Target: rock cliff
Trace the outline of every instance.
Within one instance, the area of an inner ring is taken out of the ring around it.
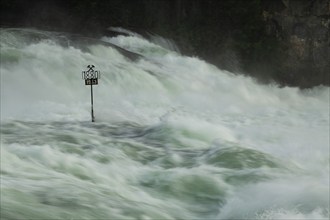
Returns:
[[[330,39],[329,35],[330,23],[330,4],[328,0],[284,0],[275,2],[273,1],[263,1],[263,18],[266,23],[266,28],[268,36],[276,36],[281,48],[280,53],[282,58],[280,64],[277,68],[278,76],[280,80],[292,85],[299,85],[303,87],[307,87],[315,85],[324,84],[329,85],[330,67]]]

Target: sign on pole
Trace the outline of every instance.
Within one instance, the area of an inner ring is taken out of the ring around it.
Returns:
[[[100,71],[94,70],[95,65],[89,65],[87,66],[88,70],[86,71],[82,71],[82,77],[85,81],[85,85],[96,85],[98,84],[98,80],[100,77]]]
[[[98,85],[98,80],[100,77],[100,71],[94,70],[95,66],[93,65],[89,65],[87,66],[88,70],[86,71],[82,71],[82,77],[85,81],[85,85],[90,85],[91,87],[91,114],[92,122],[95,122],[95,120],[93,108],[93,85]]]

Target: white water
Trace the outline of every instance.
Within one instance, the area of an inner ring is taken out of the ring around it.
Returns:
[[[72,43],[60,34],[21,29],[1,29],[1,217],[5,219],[51,219],[97,219],[329,219],[329,87],[322,87],[302,91],[296,88],[279,88],[275,85],[259,85],[249,78],[223,71],[197,58],[187,57],[165,48],[177,48],[172,45],[165,46],[166,41],[157,39],[154,43],[135,35],[110,38],[104,37],[102,41],[112,43],[142,56],[134,62],[112,47],[99,44],[63,47]],[[94,86],[94,103],[96,122],[90,123],[90,91],[81,78],[81,72],[90,63],[103,73],[98,86]]]

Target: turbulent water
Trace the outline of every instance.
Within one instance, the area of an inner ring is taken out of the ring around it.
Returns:
[[[197,58],[180,55],[174,44],[160,37],[146,39],[134,33],[92,40],[56,33],[26,29],[1,29],[1,219],[329,219],[329,87],[321,87],[308,90],[300,90],[296,88],[280,88],[275,85],[260,85],[249,78],[223,71]],[[84,85],[80,74],[91,63],[102,73],[99,85],[94,86],[94,107],[96,123],[90,122],[90,87]]]

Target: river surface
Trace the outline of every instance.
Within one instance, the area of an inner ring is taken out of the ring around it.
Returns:
[[[307,90],[258,84],[251,78],[220,70],[200,59],[181,55],[172,42],[158,36],[148,39],[127,30],[125,35],[90,40],[80,37],[37,30],[8,28],[1,30],[0,38],[1,42],[1,219],[206,219],[329,219],[329,87],[319,87]],[[100,85],[93,86],[95,122],[90,121],[90,87],[84,85],[81,75],[88,65],[94,65],[101,73]]]

